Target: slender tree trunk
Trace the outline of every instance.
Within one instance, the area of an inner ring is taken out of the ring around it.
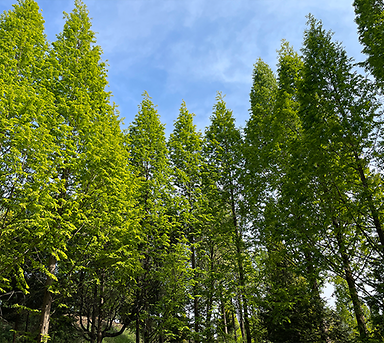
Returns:
[[[237,334],[237,327],[235,319],[235,314],[236,313],[232,312],[232,321],[234,330],[234,334],[235,342],[237,343],[238,339]],[[231,301],[232,303],[232,300]]]
[[[90,335],[91,341],[93,343],[96,341],[97,337],[97,330],[96,326],[97,316],[97,307],[95,301],[96,303],[97,295],[97,285],[95,281],[94,286],[94,293],[93,297],[94,301],[92,304],[92,312],[91,327],[91,331]]]
[[[24,310],[19,309],[17,312],[14,325],[13,342],[14,343],[18,342],[17,341],[17,337],[19,336],[18,331],[20,326],[21,326],[24,315]],[[16,298],[17,303],[23,306],[25,306],[25,298],[24,294],[16,293]],[[28,312],[27,310],[27,314],[28,316]]]
[[[327,343],[329,342],[329,338],[327,332],[326,324],[324,318],[324,313],[323,308],[322,301],[319,289],[318,281],[317,277],[319,276],[315,272],[313,264],[313,260],[311,254],[307,250],[304,252],[306,260],[306,268],[309,276],[308,278],[312,291],[312,295],[311,299],[314,303],[318,316],[319,323],[318,323],[320,330],[320,334],[322,342]]]
[[[242,338],[243,343],[245,340],[245,332],[243,316],[243,308],[241,300],[241,297],[238,292],[237,297],[237,299],[239,315],[239,322]]]
[[[140,327],[139,312],[138,312],[136,316],[136,343],[140,343]]]
[[[355,315],[357,321],[360,337],[363,341],[367,338],[368,334],[364,315],[361,304],[356,287],[355,280],[351,270],[349,257],[347,253],[345,245],[344,238],[341,232],[340,224],[334,219],[333,222],[336,229],[336,235],[339,251],[341,255],[345,274],[345,278],[347,282],[354,309]]]
[[[242,255],[243,251],[242,246],[242,236],[239,230],[238,226],[237,219],[233,189],[231,187],[231,205],[233,224],[235,229],[235,233],[237,256],[237,260],[239,272],[239,280],[241,288],[241,296],[243,305],[244,315],[244,327],[246,335],[246,342],[251,343],[251,338],[249,321],[247,301],[246,297],[244,293],[245,283],[245,275],[243,265]]]
[[[41,313],[40,326],[40,331],[38,339],[38,342],[47,342],[48,338],[49,325],[51,308],[52,302],[53,300],[52,295],[49,289],[53,283],[53,279],[48,275],[45,286],[45,291],[43,301]],[[52,275],[55,271],[57,262],[55,257],[52,253],[49,258],[48,266],[48,270]]]
[[[383,254],[384,252],[384,233],[382,228],[381,221],[379,217],[379,213],[377,209],[374,204],[371,192],[370,193],[368,182],[365,175],[364,171],[362,167],[362,162],[358,155],[356,151],[354,151],[354,155],[357,165],[359,176],[363,186],[365,194],[371,214],[373,219],[374,225],[380,241],[380,246],[381,250],[380,253]]]
[[[225,309],[225,305],[223,301],[224,300],[221,300],[221,304],[223,319],[223,326],[225,335],[228,335],[227,318]],[[226,340],[227,339],[224,339],[224,343]]]
[[[101,274],[100,283],[100,291],[98,307],[98,317],[97,336],[97,343],[101,343],[103,339],[102,331],[103,319],[103,314],[104,296],[105,276],[105,271],[103,270]]]
[[[200,330],[199,325],[199,305],[197,295],[197,290],[196,283],[194,283],[193,288],[193,302],[194,322],[194,329],[196,334],[198,334]],[[196,268],[196,249],[195,249],[193,237],[192,237],[191,241],[192,245],[192,250],[191,261],[192,271],[194,272],[194,276],[195,278]],[[199,343],[200,339],[195,339],[195,343]]]
[[[242,294],[243,303],[244,315],[244,325],[246,336],[246,341],[247,343],[251,343],[251,335],[250,331],[249,318],[248,309],[247,300],[244,294]]]
[[[208,328],[207,337],[207,343],[212,343],[213,341],[212,322],[211,324],[212,318],[212,309],[214,293],[214,280],[213,276],[214,268],[214,249],[212,245],[210,248],[210,279],[207,303],[207,307],[206,312],[207,310],[206,327]]]
[[[212,294],[210,294],[207,300],[207,313],[206,322],[207,336],[206,343],[213,343],[213,336],[211,319],[212,315],[212,310],[213,298]]]

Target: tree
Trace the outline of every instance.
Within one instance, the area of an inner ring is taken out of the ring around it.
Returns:
[[[355,0],[353,5],[355,9],[356,18],[355,20],[358,26],[359,41],[363,46],[362,52],[367,55],[367,59],[363,64],[367,70],[371,73],[382,86],[384,79],[383,66],[384,68],[383,60],[384,42],[382,34],[383,26],[384,7],[382,1],[378,0]]]
[[[30,290],[30,278],[32,271],[44,273],[47,269],[36,261],[36,251],[46,244],[45,237],[49,232],[53,216],[47,209],[56,201],[52,195],[59,188],[59,182],[54,178],[58,163],[55,139],[52,129],[61,130],[62,126],[55,115],[54,106],[54,99],[50,91],[45,88],[41,81],[47,68],[46,57],[48,46],[44,32],[43,19],[35,1],[20,1],[12,11],[4,12],[0,17],[1,45],[0,61],[1,95],[0,159],[1,197],[0,210],[1,224],[0,245],[2,252],[1,256],[0,281],[1,297],[8,300],[1,303],[5,307],[14,301],[12,308],[16,308],[15,319],[15,330],[19,330],[24,315],[28,318],[31,312],[26,305],[26,297]],[[12,299],[12,295],[17,295],[16,300]],[[17,335],[15,331],[14,341]]]
[[[164,127],[161,123],[156,109],[149,95],[145,92],[137,114],[128,131],[128,148],[131,154],[131,161],[140,180],[140,190],[138,200],[140,211],[143,215],[140,224],[145,240],[140,244],[141,260],[143,272],[137,279],[136,310],[136,341],[139,342],[141,328],[142,329],[144,342],[148,342],[154,337],[159,336],[162,340],[167,333],[167,320],[171,320],[172,310],[167,307],[176,290],[178,292],[185,287],[184,282],[189,275],[185,269],[186,261],[189,257],[185,248],[184,237],[180,234],[178,224],[171,216],[173,212],[172,205],[169,160],[164,131]]]
[[[235,266],[235,270],[238,277],[238,283],[240,323],[242,330],[243,337],[247,342],[251,342],[251,336],[249,320],[248,303],[246,292],[246,256],[247,254],[243,234],[244,227],[240,213],[240,202],[241,186],[238,182],[242,160],[241,148],[242,142],[240,132],[235,126],[235,121],[233,117],[232,111],[226,108],[226,104],[222,95],[218,93],[211,118],[211,123],[205,132],[205,137],[206,141],[204,149],[205,156],[208,162],[207,169],[209,177],[207,183],[210,195],[211,208],[215,211],[216,222],[212,223],[217,227],[214,234],[229,237],[236,253]],[[229,231],[220,233],[216,230],[221,227]],[[210,268],[212,273],[214,272],[213,265]],[[213,255],[209,258],[212,262]],[[219,216],[216,214],[223,213]]]
[[[324,30],[321,23],[309,16],[308,27],[304,36],[303,58],[304,62],[303,81],[300,94],[300,115],[302,122],[305,147],[307,151],[304,161],[307,175],[313,174],[313,184],[320,192],[319,196],[329,226],[333,228],[334,235],[354,306],[361,338],[364,339],[368,333],[352,273],[349,267],[350,261],[346,248],[346,237],[358,237],[364,245],[377,241],[371,247],[375,252],[376,257],[380,257],[383,244],[383,234],[380,217],[377,211],[381,197],[375,186],[377,175],[371,168],[375,163],[377,133],[381,130],[378,118],[376,96],[374,87],[370,81],[353,71],[353,64],[340,44],[332,42],[332,34]]]
[[[268,65],[260,60],[255,64],[253,76],[254,83],[251,92],[251,116],[245,129],[245,145],[244,150],[245,158],[244,187],[250,191],[245,195],[252,220],[253,231],[259,245],[259,249],[266,252],[261,254],[260,267],[264,276],[264,281],[256,301],[262,322],[266,329],[265,337],[272,341],[294,342],[300,340],[316,341],[325,336],[321,321],[322,302],[320,298],[318,286],[318,269],[305,235],[300,233],[300,228],[306,228],[302,209],[299,216],[294,205],[298,199],[293,198],[292,189],[288,185],[296,179],[293,156],[300,144],[301,132],[301,123],[298,114],[298,88],[301,78],[303,64],[301,58],[284,40],[279,53],[277,80]]]
[[[206,220],[204,213],[205,200],[202,191],[202,180],[203,158],[202,154],[203,140],[201,133],[196,131],[196,127],[193,123],[193,114],[188,111],[185,102],[182,102],[179,115],[174,124],[174,129],[169,138],[168,145],[169,154],[172,165],[173,182],[179,197],[177,203],[179,203],[178,214],[180,224],[191,251],[191,257],[190,266],[193,273],[193,282],[191,291],[193,299],[193,327],[195,334],[195,341],[199,341],[200,324],[201,320],[200,315],[197,285],[199,281],[198,271],[199,247],[200,241],[202,237],[201,229]]]
[[[268,65],[260,59],[254,64],[253,77],[253,84],[250,95],[251,111],[250,117],[244,129],[244,145],[243,152],[245,159],[245,166],[242,175],[242,183],[245,188],[245,193],[246,203],[248,207],[247,211],[255,218],[256,218],[264,200],[269,196],[273,181],[273,175],[270,179],[271,169],[275,167],[277,162],[274,155],[269,152],[274,150],[274,137],[279,131],[275,130],[276,120],[273,118],[276,99],[277,85],[276,78]],[[273,160],[268,159],[270,154]]]
[[[138,235],[136,224],[138,219],[137,212],[133,207],[135,203],[136,182],[128,163],[128,155],[123,145],[124,140],[114,108],[110,103],[110,95],[105,89],[107,85],[105,64],[101,60],[101,48],[95,45],[95,34],[90,30],[91,25],[87,9],[81,1],[76,1],[74,10],[67,15],[63,31],[57,38],[47,58],[49,65],[41,82],[46,88],[51,90],[55,99],[55,114],[60,125],[60,132],[54,127],[50,128],[55,137],[56,172],[50,177],[58,183],[56,191],[52,193],[53,202],[44,208],[51,214],[50,229],[44,237],[44,246],[38,249],[41,260],[48,259],[45,269],[46,279],[41,318],[39,341],[45,341],[48,334],[49,321],[54,292],[73,297],[75,293],[66,294],[66,281],[61,289],[63,280],[75,281],[78,272],[83,271],[93,279],[87,280],[101,288],[97,296],[102,304],[106,300],[103,294],[102,270],[115,273],[115,277],[133,275],[138,267],[134,262]],[[100,307],[93,320],[90,336],[92,342],[100,342],[107,334],[107,330],[102,330],[102,315]],[[96,261],[94,265],[89,262],[91,258]],[[58,280],[58,276],[63,276],[62,280]],[[99,322],[95,323],[96,316]]]
[[[1,226],[0,242],[2,251],[0,273],[0,288],[7,288],[11,282],[9,278],[12,274],[16,277],[18,286],[21,291],[27,292],[28,286],[25,282],[23,268],[24,261],[31,253],[33,248],[42,238],[47,229],[47,220],[42,216],[41,207],[35,204],[36,199],[48,200],[50,191],[54,190],[55,186],[50,183],[50,171],[55,168],[55,161],[50,158],[54,150],[50,128],[55,119],[49,119],[47,113],[52,112],[53,98],[37,81],[42,77],[42,70],[45,64],[44,56],[48,49],[48,45],[44,34],[43,19],[34,1],[20,1],[18,5],[14,5],[14,10],[2,14],[0,19],[1,69],[1,105],[0,154],[1,200],[0,206]]]

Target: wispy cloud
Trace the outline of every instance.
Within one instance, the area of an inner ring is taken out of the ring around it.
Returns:
[[[160,115],[170,131],[182,99],[186,100],[188,106],[196,115],[196,123],[207,126],[217,90],[227,93],[226,100],[238,118],[238,123],[243,125],[248,115],[250,86],[253,64],[260,57],[274,68],[276,63],[276,51],[280,46],[281,39],[287,39],[297,51],[301,47],[307,14],[311,13],[316,17],[323,20],[325,27],[334,31],[336,39],[343,42],[350,54],[359,58],[360,47],[358,43],[351,0],[199,0],[85,0],[93,20],[93,30],[98,32],[97,39],[104,52],[103,58],[109,61],[109,74],[110,88],[128,124],[136,113],[144,89],[148,90],[159,107]],[[46,22],[47,35],[53,41],[64,25],[62,12],[73,9],[73,0],[54,1],[50,0],[38,0]],[[0,0],[0,10],[9,9],[15,0]]]

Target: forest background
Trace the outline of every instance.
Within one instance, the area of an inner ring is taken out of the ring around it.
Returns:
[[[378,1],[354,1],[359,37],[368,60],[357,65],[319,20],[309,14],[299,55],[286,40],[281,42],[276,73],[260,58],[254,63],[248,104],[249,114],[242,129],[236,126],[234,116],[221,93],[217,93],[210,120],[202,134],[193,123],[194,117],[183,100],[171,132],[168,138],[156,107],[147,92],[143,93],[137,114],[126,130],[122,132],[118,112],[107,91],[107,72],[85,5],[76,0],[74,10],[65,16],[64,28],[51,45],[46,41],[42,16],[35,1],[21,1],[1,17],[1,213],[1,314],[3,339],[14,342],[86,340],[96,342],[118,336],[126,330],[134,334],[136,342],[238,342],[315,342],[382,341],[383,303],[382,157],[382,26],[383,4]],[[322,289],[329,282],[335,285],[336,307],[331,309],[322,298]]]

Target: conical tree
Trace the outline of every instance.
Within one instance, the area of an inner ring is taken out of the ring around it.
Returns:
[[[378,243],[370,246],[375,252],[376,257],[380,257],[384,240],[381,219],[378,213],[381,196],[376,187],[377,174],[371,170],[368,165],[375,165],[376,143],[377,133],[381,130],[377,112],[377,101],[374,87],[371,82],[353,71],[353,62],[347,56],[341,45],[332,41],[332,34],[324,30],[321,23],[309,16],[308,27],[304,36],[303,58],[304,62],[303,81],[299,94],[300,106],[300,116],[303,126],[303,136],[302,145],[306,150],[306,156],[301,163],[306,163],[306,176],[312,175],[312,184],[319,190],[323,213],[327,216],[328,225],[333,228],[333,233],[349,288],[361,338],[365,339],[368,333],[360,299],[356,290],[356,282],[350,269],[351,260],[346,253],[348,239],[356,236],[363,246],[369,244],[373,236]]]
[[[240,211],[240,202],[241,186],[238,181],[242,162],[242,156],[241,152],[242,140],[240,132],[235,126],[235,121],[231,110],[227,109],[223,96],[219,93],[216,98],[210,125],[205,129],[205,144],[204,151],[207,162],[207,169],[209,177],[207,179],[207,189],[211,202],[210,207],[216,212],[212,217],[217,219],[212,223],[214,232],[220,228],[227,230],[222,232],[221,236],[226,238],[229,233],[236,255],[234,266],[237,274],[237,287],[239,295],[238,299],[240,318],[240,323],[242,330],[243,337],[247,342],[251,342],[251,334],[250,330],[248,302],[246,294],[246,283],[247,279],[246,270],[246,257],[247,253],[243,236],[244,224]],[[228,219],[228,225],[223,224]],[[221,213],[220,217],[217,213]],[[215,272],[213,268],[210,269]]]
[[[0,272],[0,289],[7,286],[11,275],[16,275],[18,286],[25,291],[28,287],[24,279],[23,265],[25,258],[29,256],[33,247],[41,238],[48,228],[40,211],[41,207],[35,204],[38,199],[49,198],[51,170],[55,168],[55,161],[49,158],[56,149],[52,143],[53,137],[50,131],[50,127],[54,121],[48,118],[53,106],[53,97],[38,82],[45,64],[44,57],[48,49],[48,45],[44,33],[43,19],[39,11],[38,5],[33,1],[20,1],[12,11],[4,12],[0,18],[0,83],[1,91],[0,111],[1,115],[0,130],[0,172],[1,184],[0,189],[1,195],[0,206],[1,228],[0,245],[2,252],[0,259],[1,263]]]
[[[46,270],[36,262],[35,251],[44,244],[45,236],[50,230],[51,214],[46,210],[54,201],[52,194],[57,190],[58,184],[54,179],[57,164],[55,154],[57,150],[54,142],[55,136],[51,130],[53,126],[60,131],[60,125],[54,114],[54,100],[52,94],[40,83],[46,67],[45,57],[48,50],[48,46],[44,32],[44,22],[36,1],[19,1],[11,11],[5,12],[0,16],[0,167],[0,217],[1,221],[0,236],[0,248],[2,252],[0,258],[0,295],[3,306],[14,309],[8,314],[14,317],[14,341],[17,337],[22,320],[32,314],[27,305],[28,293],[36,291],[30,288],[34,274]],[[1,311],[7,319],[7,311]]]
[[[139,342],[141,335],[145,343],[149,342],[152,336],[162,339],[168,334],[167,329],[172,311],[168,306],[172,297],[176,294],[184,294],[184,282],[186,275],[185,270],[186,262],[189,258],[185,249],[184,238],[180,235],[178,223],[171,216],[174,206],[173,204],[169,162],[163,124],[161,124],[159,115],[149,95],[145,92],[137,114],[128,131],[128,148],[131,154],[131,160],[140,181],[140,189],[138,201],[142,217],[140,225],[144,240],[140,245],[141,261],[143,272],[137,279],[137,287],[135,311],[136,315],[136,341]]]
[[[56,191],[53,195],[54,202],[45,208],[51,214],[50,229],[44,238],[44,247],[40,248],[40,259],[47,259],[45,272],[47,276],[41,316],[39,342],[47,339],[50,315],[54,289],[64,296],[68,285],[65,281],[77,276],[76,272],[83,269],[90,278],[86,281],[95,285],[95,294],[100,304],[104,304],[103,283],[100,283],[100,270],[104,270],[103,274],[113,269],[116,275],[134,274],[136,266],[128,262],[136,250],[136,213],[133,209],[136,184],[128,163],[128,155],[123,144],[124,140],[114,108],[110,103],[110,95],[106,90],[107,85],[105,63],[101,61],[101,48],[95,44],[95,36],[91,29],[91,24],[86,7],[81,1],[76,1],[74,10],[70,14],[66,14],[66,22],[62,33],[58,35],[47,58],[47,66],[44,77],[41,82],[46,88],[51,90],[55,99],[55,115],[60,125],[60,131],[55,127],[50,128],[55,134],[56,173],[52,177],[58,184]],[[99,307],[93,315],[99,319],[98,325],[93,321],[88,338],[93,342],[99,342],[109,333],[103,329],[103,315]],[[56,283],[58,275],[63,278]],[[92,259],[96,266],[89,264]],[[77,292],[73,288],[68,291]]]
[[[178,202],[178,215],[180,224],[191,251],[191,256],[190,267],[193,274],[193,281],[191,287],[191,295],[193,299],[193,329],[195,333],[194,341],[199,341],[199,337],[201,317],[199,306],[198,287],[199,272],[198,274],[199,246],[201,239],[201,229],[206,220],[205,217],[205,205],[204,196],[202,193],[202,170],[204,161],[202,155],[203,141],[202,134],[196,130],[196,126],[193,123],[194,114],[190,113],[187,108],[184,101],[181,106],[179,115],[174,124],[174,129],[169,138],[168,145],[169,154],[172,165],[173,182],[179,198]]]
[[[260,207],[260,202],[263,201],[272,186],[268,185],[273,181],[273,174],[271,178],[271,169],[275,167],[278,162],[275,155],[271,154],[271,151],[276,150],[274,137],[279,131],[275,130],[276,122],[274,118],[274,111],[276,99],[277,87],[277,83],[276,78],[269,66],[260,59],[254,64],[253,77],[253,84],[250,95],[250,100],[251,106],[249,119],[244,130],[245,135],[244,140],[243,153],[245,157],[245,167],[242,176],[242,183],[246,188],[245,195],[249,204],[248,212],[252,213]]]
[[[298,115],[299,104],[297,99],[298,85],[301,79],[302,60],[284,40],[279,53],[277,80],[268,65],[260,60],[255,64],[254,75],[254,82],[251,92],[251,116],[245,129],[246,134],[244,151],[246,168],[242,177],[246,191],[245,196],[251,216],[252,227],[259,243],[266,253],[261,255],[261,268],[264,274],[264,292],[260,292],[256,301],[259,305],[261,319],[266,329],[266,338],[272,341],[281,341],[292,342],[302,339],[318,339],[322,331],[314,311],[316,303],[321,302],[318,295],[313,299],[310,291],[308,269],[304,258],[305,236],[300,236],[297,229],[302,223],[293,211],[292,192],[288,194],[287,182],[295,176],[292,167],[292,156],[297,148],[297,141],[300,137],[301,125]],[[308,261],[308,267],[312,266],[313,261]],[[257,187],[250,186],[257,183]]]

